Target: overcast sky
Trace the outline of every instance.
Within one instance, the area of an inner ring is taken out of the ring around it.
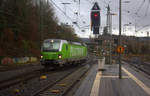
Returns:
[[[50,0],[50,2],[53,2],[53,6],[57,16],[59,20],[59,22],[68,23],[69,25],[73,25],[76,30],[76,32],[79,36],[84,37],[88,37],[88,36],[93,33],[90,30],[90,13],[91,9],[94,4],[95,1],[98,2],[99,5],[101,9],[101,27],[107,26],[106,25],[106,14],[107,10],[106,8],[108,5],[109,3],[111,10],[111,12],[117,14],[116,16],[113,16],[113,34],[118,34],[119,12],[119,0],[84,0],[80,0],[80,11],[79,8],[79,0]],[[122,0],[122,25],[126,24],[130,24],[128,23],[131,22],[130,26],[125,26],[122,30],[122,34],[131,35],[142,36],[146,36],[146,32],[149,31],[149,27],[146,27],[142,30],[143,26],[147,26],[150,25],[150,0]],[[77,21],[78,24],[80,28],[79,30],[78,26],[71,24],[75,21]],[[136,30],[139,30],[137,34],[135,34],[135,23],[136,25]],[[81,13],[77,16],[76,14],[73,13],[76,12]],[[71,3],[66,5],[65,5],[61,3]],[[125,3],[125,1],[130,1],[130,3]],[[82,30],[85,30],[85,32],[80,31]],[[67,13],[66,14],[66,15],[63,14]],[[66,7],[66,11],[65,9]],[[102,33],[102,30],[101,31]]]

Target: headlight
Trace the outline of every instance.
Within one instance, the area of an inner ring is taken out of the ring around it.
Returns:
[[[63,56],[59,55],[58,58],[61,59],[62,57]]]
[[[43,57],[44,56],[41,56],[41,60]]]

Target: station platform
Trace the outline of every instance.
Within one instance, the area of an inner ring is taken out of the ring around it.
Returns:
[[[104,71],[100,71],[98,70],[99,65],[97,64],[94,65],[90,71],[88,75],[84,80],[74,95],[75,96],[150,96],[150,79],[149,79],[141,73],[136,71],[136,70],[127,64],[122,63],[122,79],[119,79],[118,77],[119,69],[119,65],[117,64],[106,65],[106,63],[104,66],[106,70]],[[101,63],[105,63],[102,59]]]

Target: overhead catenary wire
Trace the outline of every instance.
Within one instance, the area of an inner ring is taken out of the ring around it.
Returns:
[[[90,0],[86,0],[90,3],[92,4],[94,3]]]
[[[82,29],[81,26],[82,25],[76,24],[77,27],[81,30]],[[69,7],[68,9],[72,12],[74,13],[74,11]],[[83,19],[79,19],[81,23],[82,21],[83,23]],[[74,22],[71,18],[69,19],[73,22]],[[63,2],[62,0],[60,1]],[[80,16],[79,14],[78,16]],[[78,4],[79,4],[79,3],[78,2]],[[62,9],[62,11],[63,11],[63,10]],[[63,13],[64,15],[64,12]],[[66,14],[65,13],[65,15],[66,15]],[[68,16],[68,15],[67,14],[67,16]]]
[[[138,13],[141,9],[143,6],[145,2],[145,0],[143,0],[143,1],[135,13],[135,14],[139,14]]]
[[[74,13],[74,10],[72,9],[70,8],[72,7],[67,6],[70,11]],[[84,22],[83,19],[78,18],[78,20],[81,20],[78,22]],[[82,28],[81,25],[77,24],[78,28],[79,26],[81,31]],[[81,0],[79,0],[78,4],[80,4],[81,2],[79,1]],[[79,17],[81,15],[78,14],[77,16]],[[72,22],[74,22],[73,19]],[[62,0],[60,1],[63,2]],[[80,11],[79,9],[78,11]],[[78,6],[79,6],[80,5],[78,5]],[[63,10],[62,9],[62,11],[63,11]],[[80,2],[80,3],[79,3],[79,2]]]
[[[150,26],[150,24],[148,24],[139,29],[136,31],[140,31]]]
[[[83,16],[78,15],[78,20],[80,20],[77,22],[84,22],[83,18],[82,20],[81,17],[83,17]],[[72,7],[67,6],[70,11],[73,12],[75,12],[70,8]],[[80,0],[79,0],[77,4],[82,4],[81,3]],[[79,23],[80,25],[79,24],[80,28],[82,28],[84,27],[81,27],[81,23]],[[90,4],[91,4],[91,1],[88,0]],[[63,2],[62,0],[60,1]],[[80,11],[79,9],[78,11]],[[70,2],[70,1],[69,0],[69,2]],[[75,0],[75,2],[76,2],[76,1]],[[92,4],[93,6],[93,3]],[[106,4],[107,4],[107,3],[106,2]],[[79,6],[80,5],[78,5],[78,6]],[[80,19],[79,17],[80,16]],[[85,26],[86,26],[86,25],[85,24]]]
[[[128,17],[132,17],[131,22],[133,22],[132,19],[136,19],[137,24],[139,25],[137,31],[143,30],[144,28],[144,31],[146,27],[147,29],[150,25],[148,24],[144,24],[147,22],[143,22],[149,18],[145,18],[146,15],[147,17],[149,13],[149,7],[150,9],[149,4],[150,6],[150,0],[139,0],[139,3],[141,1],[140,5],[138,8],[136,4],[135,7],[133,3],[136,3],[134,2],[133,2],[131,7],[133,8],[131,9],[135,9],[133,7],[137,8],[136,9],[134,12],[134,10],[130,10],[130,12],[128,13],[132,14]],[[142,16],[143,15],[145,14],[145,16]]]
[[[107,5],[109,4],[105,2],[107,1],[105,0],[102,1]]]
[[[137,17],[139,17],[141,20],[142,18],[144,19],[146,15],[147,16],[148,13],[148,10],[149,10],[150,0],[147,1],[146,0],[143,0],[135,13],[133,14],[136,15]],[[139,11],[143,9],[143,11],[142,12],[146,12],[141,15],[146,14],[144,16],[139,15],[139,14],[141,11]],[[144,8],[146,8],[145,11],[144,11]],[[146,5],[147,4],[147,5]],[[141,17],[141,18],[140,18]]]
[[[72,18],[65,14],[63,10],[53,1],[51,0],[51,2],[58,10],[62,12],[65,17],[66,15],[66,19],[67,18],[72,22],[73,22]],[[74,24],[80,31],[75,31],[80,34],[85,34],[85,32],[80,32],[81,30],[81,29],[80,25],[76,24]]]
[[[141,5],[137,8],[137,5],[134,6],[132,3],[132,9],[136,8],[137,10],[134,10],[137,12],[135,12],[132,10],[129,11],[131,15],[131,18],[132,16],[135,20],[135,15],[137,20],[137,18],[141,19],[142,17],[145,18],[143,16],[139,15],[140,10],[141,10],[146,7],[143,7],[146,2],[146,0],[144,0],[139,4]],[[146,11],[141,11],[144,12]],[[142,0],[138,0],[140,1]],[[144,13],[143,12],[143,14],[144,14]]]
[[[148,17],[149,13],[149,8],[150,8],[149,6],[150,0],[138,0],[139,5],[138,3],[137,5],[137,2],[134,0],[135,1],[130,3],[134,6],[130,6],[129,8],[133,8],[125,15],[130,14],[132,14],[125,17],[132,17],[132,19],[131,19],[131,18],[127,20],[127,19],[124,21],[131,22],[132,22],[133,25],[134,20],[131,20],[133,19],[136,19],[136,22],[138,22],[138,27],[139,25],[138,29],[145,25],[146,25],[144,21],[147,20],[144,15],[146,14]],[[87,5],[91,5],[89,6],[93,5],[94,1],[96,1],[100,4],[102,9],[101,11],[105,11],[106,8],[103,6],[107,6],[106,4],[110,3],[113,8],[113,11],[116,12],[118,12],[115,10],[119,10],[118,9],[116,4],[115,6],[113,2],[108,2],[111,0],[87,0],[83,1],[85,0],[80,0],[80,3],[85,3]],[[72,6],[67,6],[68,13],[67,16],[64,17],[66,17],[70,20],[70,21],[74,21],[76,20],[71,17],[72,13],[73,12],[75,11],[75,8],[77,9],[78,8],[79,0],[68,0],[69,2],[72,1],[73,5],[75,3],[78,5],[76,6],[78,7],[73,8]],[[81,16],[78,16],[79,23],[76,24],[78,25],[74,24],[76,26],[74,27],[79,26],[80,30],[82,30],[84,26],[88,25],[90,25],[86,23],[82,24],[82,20],[83,22],[85,19],[83,20],[82,16],[83,18],[84,14],[83,16],[82,14],[83,9],[81,8]],[[56,8],[59,10],[61,9],[63,12],[62,12],[64,16],[64,9],[63,11],[62,8],[59,6],[58,6],[60,9]],[[53,1],[54,3],[58,5],[54,0]],[[68,16],[69,16],[71,18],[69,19]],[[66,0],[62,0],[60,1],[64,1]],[[83,7],[82,5],[84,4],[81,4],[82,7]],[[103,14],[105,13],[103,12],[102,12]],[[54,6],[56,7],[55,4]],[[128,11],[128,6],[127,9]],[[71,15],[69,15],[70,13]]]
[[[141,11],[143,12],[145,12],[146,15],[144,16],[140,16],[139,14],[140,10],[142,10],[144,8],[146,7],[144,7],[143,7],[146,2],[146,0],[143,0],[139,7],[138,8],[136,12],[132,12],[132,15],[130,10],[130,13],[132,18],[136,19],[136,22],[138,22],[139,27],[143,25],[140,25],[145,18],[145,17],[148,13],[149,6],[150,2],[150,0],[149,1],[148,6],[146,8],[146,11]],[[144,14],[145,13],[143,13],[143,14]]]
[[[136,10],[136,12],[134,12],[133,11],[132,12],[130,11],[128,13],[130,13],[132,18],[134,18],[134,19],[139,19],[137,20],[138,23],[142,22],[143,21],[143,19],[145,19],[145,17],[140,16],[138,13],[139,13],[139,11],[141,11],[143,9],[143,7],[146,1],[146,0],[143,0],[142,3],[140,4],[140,7],[138,7],[138,9]],[[149,9],[149,6],[147,6],[147,10],[146,13],[148,14],[148,9]],[[133,22],[132,19],[130,19],[132,23]],[[142,12],[145,12],[145,11],[142,11]],[[134,5],[133,7],[135,7]],[[137,8],[137,5],[136,8]],[[144,18],[142,19],[142,18]],[[104,0],[103,0],[104,1]],[[149,1],[150,1],[150,0]],[[150,2],[149,2],[150,3]],[[118,9],[118,8],[117,8]]]
[[[64,15],[65,16],[72,22],[73,22],[72,18],[65,14],[65,12],[58,6],[57,5],[57,4],[54,4],[56,3],[51,0],[51,2],[54,6],[55,5],[55,7],[61,11]],[[76,25],[80,30],[80,25],[79,27],[76,23]]]
[[[148,3],[145,14],[145,16],[147,16],[150,3],[150,0],[148,2]]]
[[[68,9],[73,12],[75,11],[73,9],[69,7]],[[61,0],[59,0],[63,3],[65,3]],[[71,2],[70,4],[72,4]],[[67,7],[68,7],[68,6],[67,5]]]
[[[71,7],[68,8],[70,11],[71,12],[74,14],[76,13],[74,11],[77,9],[73,10]],[[59,0],[63,3],[65,1]],[[76,2],[75,0],[73,1]],[[72,4],[71,2],[70,4]],[[67,5],[66,7],[68,7]],[[70,2],[70,1],[69,0],[69,2]]]

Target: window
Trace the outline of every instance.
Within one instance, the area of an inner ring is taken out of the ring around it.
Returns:
[[[60,47],[60,41],[52,41],[54,42],[49,41],[45,41],[43,44],[43,51],[58,51]]]

